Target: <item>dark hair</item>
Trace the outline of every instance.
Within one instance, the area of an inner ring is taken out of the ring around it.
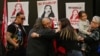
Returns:
[[[22,12],[18,12],[16,15],[16,17],[24,14]]]
[[[21,15],[25,15],[21,12],[18,12],[16,15],[16,19],[13,21],[16,21],[17,17]],[[25,20],[25,18],[22,18],[22,20]]]
[[[51,5],[45,5],[44,10],[44,11],[41,17],[43,18],[44,17],[46,12],[45,11],[46,7],[49,6],[51,10],[51,13],[47,16],[50,17],[55,17],[53,12],[52,9]]]
[[[42,21],[42,20],[43,19],[39,18],[37,19],[36,20],[36,21],[34,25],[33,24],[33,29],[36,31],[43,28]]]
[[[60,37],[64,39],[76,39],[76,34],[73,27],[71,25],[70,20],[69,22],[68,18],[63,18],[58,20],[61,22],[61,30]]]
[[[87,13],[85,11],[81,11],[78,13],[79,17],[80,18],[81,18],[83,13]]]

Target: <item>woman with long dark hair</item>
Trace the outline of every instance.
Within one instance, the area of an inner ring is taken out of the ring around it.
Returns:
[[[79,37],[72,26],[71,27],[70,21],[66,18],[61,18],[63,19],[59,19],[59,25],[61,28],[61,30],[59,34],[58,35],[57,43],[59,43],[56,45],[64,47],[66,51],[66,55],[64,56],[82,56],[82,54],[80,50],[80,48],[78,44],[78,37]]]

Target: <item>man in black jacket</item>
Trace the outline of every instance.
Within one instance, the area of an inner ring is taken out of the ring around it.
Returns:
[[[52,40],[54,38],[55,32],[59,31],[59,30],[57,30],[56,31],[51,29],[52,28],[52,23],[51,20],[48,18],[37,19],[37,21],[36,22],[35,25],[33,26],[33,29],[30,32],[28,37],[27,56],[54,56],[54,54],[52,50],[52,46],[54,46],[52,45]],[[35,33],[33,33],[34,31]],[[37,32],[38,34],[36,34]],[[48,35],[49,33],[50,35]],[[47,32],[47,33],[46,33]],[[52,33],[51,32],[52,32]],[[34,34],[35,34],[35,35]],[[40,34],[40,35],[39,35]]]

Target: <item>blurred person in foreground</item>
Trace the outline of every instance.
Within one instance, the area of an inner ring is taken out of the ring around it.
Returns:
[[[69,20],[66,18],[61,18],[63,19],[59,19],[59,25],[61,29],[57,36],[57,41],[58,45],[57,43],[58,47],[59,45],[64,47],[65,49],[65,55],[59,54],[58,52],[58,56],[82,56],[82,53],[78,44],[80,39],[79,40],[80,36],[78,36],[78,35],[74,29],[71,25]]]
[[[46,17],[45,18],[41,18],[37,19],[37,20],[30,32],[28,38],[27,52],[27,56],[55,56],[55,55],[52,48],[53,44],[52,46],[52,40],[54,37],[55,33],[59,31],[59,29],[55,30],[52,29],[52,22],[50,18]]]

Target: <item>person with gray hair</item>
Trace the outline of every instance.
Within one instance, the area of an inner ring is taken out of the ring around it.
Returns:
[[[94,16],[93,19],[93,21],[96,21],[99,25],[100,28],[100,17],[98,16]]]
[[[88,37],[86,38],[81,38],[81,40],[83,40],[86,44],[87,42],[88,48],[88,52],[87,56],[100,56],[100,49],[99,51],[100,47],[100,27],[99,29],[100,25],[100,17],[98,16],[94,16],[92,19],[90,26],[92,28],[90,30],[91,34],[86,36]],[[99,47],[99,48],[98,49],[98,47]]]
[[[33,27],[30,31],[28,37],[28,42],[27,47],[26,56],[55,56],[54,52],[53,51],[52,44],[52,40],[55,36],[56,32],[60,31],[58,30],[60,29],[54,30],[50,28],[52,28],[52,24],[51,19],[50,19],[47,17],[43,18],[41,18],[37,19]]]

